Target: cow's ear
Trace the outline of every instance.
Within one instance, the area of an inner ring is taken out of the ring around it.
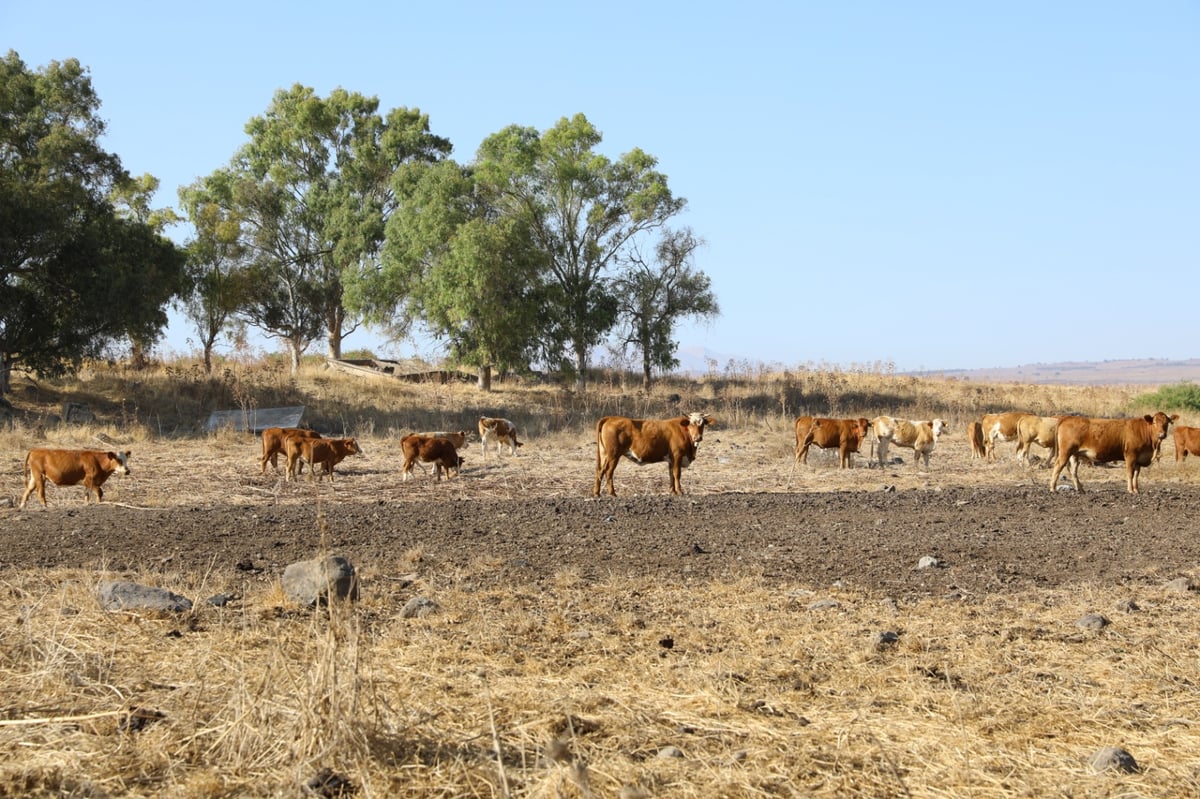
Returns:
[[[1175,422],[1180,418],[1180,414],[1174,414],[1170,416],[1170,421]]]
[[[1152,415],[1147,414],[1143,416],[1144,420],[1149,423],[1153,423],[1154,419]]]
[[[704,418],[706,424],[713,427],[717,423],[715,418],[709,415],[705,415]]]

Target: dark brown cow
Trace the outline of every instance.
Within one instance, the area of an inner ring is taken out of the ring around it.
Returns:
[[[982,423],[978,421],[968,423],[967,428],[967,435],[971,448],[971,455],[972,459],[986,459],[986,449],[984,444]]]
[[[714,424],[713,418],[700,412],[665,420],[648,420],[614,416],[603,417],[596,424],[597,459],[593,496],[599,496],[603,481],[607,479],[609,494],[616,496],[613,476],[619,459],[623,456],[640,465],[667,462],[671,479],[671,494],[681,494],[681,470],[694,461],[698,444],[702,441],[705,426]]]
[[[796,460],[807,464],[807,456],[810,445],[815,445],[822,449],[838,448],[841,469],[851,468],[851,454],[860,451],[861,444],[866,438],[871,425],[867,418],[844,419],[816,418],[803,416],[795,421],[796,453]]]
[[[444,437],[432,437],[419,434],[412,434],[402,438],[400,444],[404,459],[402,470],[403,480],[407,480],[411,476],[414,463],[420,462],[434,464],[433,473],[436,481],[440,481],[444,470],[448,479],[452,473],[458,473],[464,460],[458,453],[453,441]]]
[[[298,466],[301,458],[310,464],[310,482],[318,479],[318,466],[324,466],[324,472],[332,483],[335,466],[350,455],[362,453],[355,438],[314,438],[290,437],[286,439],[287,453],[287,480],[294,479],[298,473]]]
[[[45,483],[47,479],[58,486],[72,486],[82,482],[86,489],[85,504],[90,502],[91,493],[95,493],[97,503],[102,502],[103,496],[102,486],[111,474],[129,475],[128,461],[131,455],[130,451],[119,452],[86,450],[43,449],[31,449],[25,458],[23,470],[27,484],[19,506],[23,509],[28,499],[35,490],[44,507],[48,507],[45,492]]]
[[[1175,458],[1177,462],[1185,461],[1188,454],[1200,455],[1200,428],[1185,426],[1177,426],[1173,431],[1175,450]]]
[[[516,456],[517,448],[524,445],[517,438],[517,428],[514,423],[506,419],[500,418],[480,417],[478,424],[479,432],[481,439],[481,451],[485,460],[488,441],[495,440],[498,454],[502,453],[502,447],[507,443],[511,455]]]
[[[1177,414],[1169,417],[1161,412],[1139,418],[1100,419],[1072,416],[1059,417],[1056,440],[1057,456],[1050,483],[1050,491],[1056,491],[1059,477],[1065,467],[1070,464],[1069,476],[1076,490],[1083,491],[1078,475],[1079,461],[1084,459],[1097,463],[1125,460],[1127,475],[1127,489],[1129,493],[1139,493],[1138,479],[1141,468],[1150,464],[1154,453],[1155,443],[1166,437],[1170,424],[1179,418]]]
[[[265,474],[266,465],[269,461],[274,469],[278,470],[278,457],[281,452],[287,457],[286,439],[290,437],[309,438],[321,438],[320,434],[315,431],[303,428],[294,428],[272,427],[263,430],[261,434],[262,440],[262,455],[260,472]]]

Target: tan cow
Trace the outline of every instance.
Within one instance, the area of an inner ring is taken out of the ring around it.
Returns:
[[[851,454],[860,451],[861,444],[868,434],[870,423],[866,418],[846,419],[815,418],[807,416],[801,416],[795,420],[796,458],[798,462],[807,463],[807,456],[810,445],[815,445],[822,449],[838,448],[841,469],[851,468]]]
[[[888,465],[888,450],[890,445],[914,449],[914,465],[919,468],[923,458],[925,467],[929,469],[929,456],[935,448],[939,437],[948,430],[948,425],[943,419],[937,418],[929,421],[896,419],[889,416],[880,416],[871,420],[870,425],[875,435],[878,463],[882,466]]]
[[[129,475],[128,463],[132,453],[128,450],[121,452],[86,450],[38,449],[29,450],[24,461],[23,471],[27,482],[19,507],[23,509],[28,499],[35,490],[44,507],[48,507],[45,491],[45,483],[47,479],[58,486],[72,486],[81,483],[85,486],[85,505],[90,501],[91,493],[95,493],[97,503],[102,502],[103,496],[102,486],[111,474]]]
[[[967,435],[971,448],[971,459],[986,459],[986,449],[984,444],[982,423],[979,421],[974,421],[967,424]]]
[[[290,437],[309,438],[321,438],[320,433],[309,429],[298,428],[270,427],[263,430],[261,434],[262,440],[262,456],[260,466],[261,473],[265,474],[266,466],[269,460],[274,470],[278,470],[278,457],[281,452],[287,458],[286,439]]]
[[[667,462],[671,479],[671,494],[681,494],[681,471],[695,460],[698,444],[702,441],[705,426],[715,424],[713,417],[699,413],[692,413],[688,415],[665,420],[650,420],[611,416],[601,418],[596,424],[596,470],[593,496],[599,496],[603,482],[607,479],[609,495],[616,496],[613,476],[619,459],[623,456],[640,465]]]
[[[1166,438],[1169,426],[1179,418],[1177,414],[1169,417],[1161,412],[1139,418],[1097,419],[1075,416],[1060,417],[1056,435],[1057,455],[1050,483],[1050,490],[1055,492],[1062,469],[1070,465],[1069,477],[1076,490],[1082,493],[1083,489],[1078,477],[1078,468],[1081,458],[1096,463],[1124,460],[1126,467],[1128,493],[1139,494],[1138,480],[1141,468],[1151,463],[1156,442]]]
[[[433,474],[436,481],[440,481],[443,471],[450,477],[451,473],[458,473],[464,460],[458,453],[453,441],[446,437],[412,434],[400,439],[401,450],[404,457],[402,468],[402,480],[408,480],[412,473],[413,464],[418,462],[434,464]]]
[[[995,447],[996,442],[1018,441],[1018,426],[1021,418],[1032,414],[1021,412],[1004,412],[1004,413],[984,415],[981,422],[986,453],[986,461],[991,462],[996,462]],[[1018,461],[1023,460],[1025,453],[1019,441],[1016,452]]]
[[[1188,454],[1200,455],[1200,428],[1185,426],[1177,426],[1173,431],[1175,450],[1175,461],[1180,462],[1185,461]]]
[[[1026,463],[1030,463],[1031,445],[1035,443],[1048,450],[1046,458],[1042,464],[1047,466],[1054,462],[1057,451],[1056,434],[1059,418],[1054,416],[1042,417],[1030,414],[1024,414],[1018,419],[1017,432],[1017,446],[1018,460],[1024,459]]]
[[[524,445],[517,438],[517,427],[512,421],[502,418],[480,417],[478,425],[481,442],[481,451],[485,460],[489,440],[495,440],[498,456],[502,451],[502,447],[507,443],[511,455],[516,456],[517,448]]]
[[[332,483],[335,466],[348,456],[362,452],[355,438],[312,438],[290,437],[286,439],[287,455],[287,480],[295,479],[298,473],[297,466],[302,459],[310,464],[310,482],[320,478],[317,474],[318,466],[324,466],[324,472]]]

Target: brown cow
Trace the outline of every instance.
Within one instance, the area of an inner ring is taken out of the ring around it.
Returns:
[[[838,448],[840,457],[840,469],[851,468],[851,453],[859,452],[862,441],[866,439],[870,423],[866,418],[842,419],[816,418],[803,416],[796,419],[795,426],[796,448],[796,460],[806,464],[809,446],[814,444],[822,449]]]
[[[290,437],[286,439],[287,453],[287,480],[294,479],[298,473],[298,465],[302,459],[310,464],[310,482],[319,479],[317,472],[318,466],[324,466],[324,472],[332,483],[335,466],[348,456],[362,452],[355,438],[314,438]]]
[[[1031,445],[1035,443],[1049,451],[1042,465],[1048,465],[1054,461],[1057,452],[1056,435],[1059,417],[1041,417],[1031,414],[1025,414],[1018,419],[1017,430],[1017,446],[1018,460],[1023,458],[1026,463],[1030,463]]]
[[[287,456],[285,440],[290,437],[311,438],[321,438],[320,433],[304,428],[294,428],[272,427],[263,429],[261,434],[262,440],[262,457],[260,467],[260,472],[265,474],[265,470],[268,460],[276,471],[278,470],[278,455],[282,453]]]
[[[406,481],[411,475],[414,462],[434,463],[433,473],[436,481],[440,481],[443,470],[448,478],[454,473],[458,473],[464,460],[458,453],[453,441],[444,437],[434,437],[417,434],[412,434],[402,438],[400,444],[404,459],[402,467],[402,479]]]
[[[1128,493],[1139,493],[1138,479],[1141,468],[1150,464],[1153,457],[1155,442],[1166,437],[1170,424],[1179,418],[1177,414],[1169,417],[1161,412],[1139,418],[1101,419],[1073,416],[1059,417],[1056,440],[1057,456],[1050,483],[1050,491],[1056,491],[1059,477],[1065,467],[1070,464],[1069,476],[1076,490],[1083,491],[1078,475],[1079,462],[1082,458],[1097,464],[1124,459],[1126,465]]]
[[[31,449],[25,458],[23,470],[27,484],[19,506],[23,509],[31,494],[36,490],[43,507],[48,507],[45,492],[45,481],[48,479],[57,486],[72,486],[82,482],[85,487],[85,505],[90,501],[91,493],[95,493],[97,503],[102,502],[103,495],[102,486],[111,474],[129,475],[128,461],[132,453],[128,450],[121,452],[81,450],[42,449]]]
[[[1177,462],[1185,461],[1188,453],[1200,455],[1200,428],[1185,426],[1177,426],[1173,431],[1175,450],[1175,458]]]
[[[464,430],[458,431],[438,431],[424,432],[413,434],[428,438],[444,438],[450,441],[456,449],[461,449],[465,447],[470,440],[471,432]]]
[[[971,455],[972,459],[986,459],[986,449],[984,444],[982,423],[978,421],[974,421],[967,424],[967,435],[971,448]]]
[[[481,441],[481,451],[485,459],[489,439],[495,439],[498,455],[502,452],[502,448],[506,443],[509,447],[510,453],[514,457],[517,453],[517,448],[524,445],[517,438],[517,426],[509,420],[501,418],[480,417],[478,424]]]
[[[607,480],[610,495],[616,496],[613,476],[619,459],[623,456],[640,465],[667,461],[671,480],[671,494],[681,494],[681,470],[694,461],[698,445],[703,439],[704,427],[715,423],[712,417],[698,412],[666,420],[650,420],[611,416],[601,418],[596,424],[596,471],[593,496],[599,496],[603,481]]]
[[[925,468],[929,469],[929,458],[936,445],[938,438],[947,431],[949,425],[942,419],[938,418],[927,421],[895,419],[889,416],[880,416],[870,421],[870,425],[875,434],[877,445],[878,461],[881,467],[888,465],[888,454],[889,444],[914,449],[914,465],[920,468],[921,461],[924,460]]]
[[[995,447],[996,442],[1018,441],[1018,427],[1020,418],[1033,415],[1022,412],[1004,412],[1004,413],[984,415],[981,422],[986,453],[986,461],[991,462],[996,462]],[[1023,460],[1025,452],[1019,441],[1016,452],[1018,461]]]

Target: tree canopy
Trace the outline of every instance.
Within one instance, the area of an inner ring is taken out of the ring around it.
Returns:
[[[58,374],[123,338],[144,342],[156,340],[167,323],[166,305],[186,284],[183,253],[161,234],[163,218],[149,210],[148,197],[156,183],[151,176],[131,179],[116,155],[107,152],[98,144],[106,125],[97,114],[100,104],[87,71],[74,58],[31,71],[12,50],[0,62],[0,287],[0,394],[8,390],[10,370],[17,365],[39,373]]]

